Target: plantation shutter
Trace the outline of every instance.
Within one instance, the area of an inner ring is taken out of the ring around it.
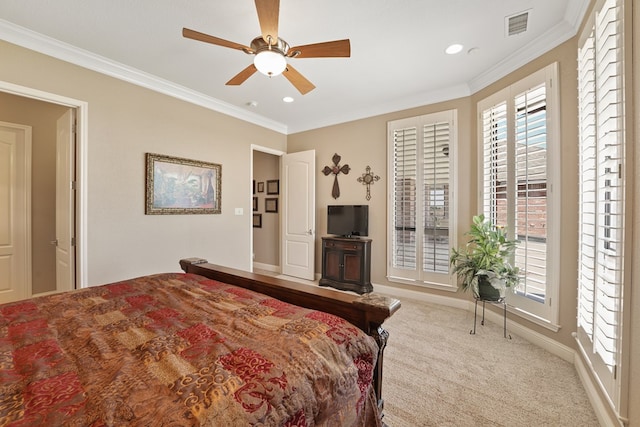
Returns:
[[[491,220],[496,226],[507,226],[507,174],[508,170],[507,145],[507,108],[506,101],[482,111],[483,152],[483,211],[487,219]]]
[[[521,281],[518,287],[518,294],[544,303],[546,291],[547,239],[547,103],[545,84],[541,84],[515,97],[515,184],[515,220],[513,224],[514,236],[519,241],[515,253],[515,264],[521,271]]]
[[[450,170],[449,163],[450,127],[448,121],[424,125],[423,130],[423,221],[424,227],[423,250],[423,260],[422,267],[424,272],[436,272],[447,273],[449,269],[449,177]]]
[[[548,232],[558,226],[559,218],[553,215],[555,207],[560,206],[559,191],[552,193],[552,182],[557,180],[555,188],[560,189],[559,174],[552,174],[553,167],[559,168],[560,146],[556,123],[550,118],[558,116],[558,106],[557,64],[553,63],[545,67],[483,100],[478,103],[481,138],[481,161],[480,168],[482,213],[498,227],[505,227],[509,237],[518,241],[512,263],[519,268],[520,283],[508,295],[509,304],[525,313],[535,316],[535,320],[544,319],[545,324],[555,328],[558,315],[557,305],[551,305],[557,295],[559,276],[558,257],[550,255],[559,251],[559,233],[549,236]]]
[[[417,241],[416,236],[417,181],[418,177],[417,160],[417,127],[410,127],[393,131],[394,147],[394,170],[393,179],[395,184],[393,198],[394,202],[393,233],[393,251],[392,264],[394,268],[410,270],[416,270]]]
[[[387,274],[389,279],[420,285],[451,288],[455,286],[449,273],[449,256],[453,233],[451,225],[453,214],[452,190],[454,186],[452,162],[455,157],[452,153],[454,145],[454,123],[456,112],[452,110],[388,122],[389,185],[390,198],[388,212],[389,224],[388,239],[388,261]]]
[[[605,390],[618,408],[616,379],[621,331],[622,270],[623,266],[624,188],[623,170],[624,162],[624,132],[622,82],[622,48],[621,5],[615,0],[607,0],[596,13],[593,28],[580,47],[578,53],[579,100],[580,209],[579,222],[580,229],[578,287],[578,340]]]

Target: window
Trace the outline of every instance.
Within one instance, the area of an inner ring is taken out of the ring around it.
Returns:
[[[620,365],[621,313],[623,274],[624,192],[625,188],[624,169],[623,63],[622,46],[622,1],[608,0],[599,3],[592,24],[587,26],[579,45],[578,55],[579,119],[579,151],[580,155],[579,178],[579,213],[578,316],[578,342],[594,373],[616,408],[620,410],[618,373],[616,368]]]
[[[557,65],[553,64],[480,102],[478,108],[480,115],[480,163],[481,197],[480,204],[482,212],[497,225],[505,227],[510,237],[518,241],[513,261],[521,270],[521,282],[508,299],[509,305],[531,317],[534,321],[555,329],[559,310],[554,305],[557,296],[559,269],[556,262],[559,257],[559,240],[553,231],[559,224],[557,219],[559,204],[559,177],[554,172],[559,170],[560,147],[554,126],[557,109],[557,92],[556,87]]]
[[[389,192],[392,198],[389,204],[388,277],[391,280],[453,288],[449,274],[449,255],[451,244],[456,241],[453,235],[454,205],[454,185],[453,176],[455,156],[455,110],[388,122],[389,171],[390,169]]]

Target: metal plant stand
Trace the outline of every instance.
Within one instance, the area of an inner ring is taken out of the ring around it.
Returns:
[[[492,304],[498,304],[502,305],[503,309],[503,334],[504,338],[507,338],[507,310],[506,299],[503,297],[501,297],[497,300],[491,300],[478,297],[474,297],[475,301],[473,330],[470,331],[470,334],[476,334],[477,313],[478,305],[478,301],[482,302],[482,316],[481,325],[484,325],[485,319],[485,304],[488,302]],[[511,339],[511,335],[509,334],[508,338]]]

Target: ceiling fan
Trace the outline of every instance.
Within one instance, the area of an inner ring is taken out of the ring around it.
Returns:
[[[189,29],[183,28],[182,33],[183,37],[234,49],[240,50],[250,55],[255,55],[254,62],[228,81],[225,85],[240,85],[257,71],[271,77],[283,74],[303,96],[315,88],[313,84],[287,63],[287,58],[350,57],[350,41],[347,39],[290,47],[287,42],[278,37],[279,0],[255,0],[256,7],[262,35],[251,40],[250,47]]]

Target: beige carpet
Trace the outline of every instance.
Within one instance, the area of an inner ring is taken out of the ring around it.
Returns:
[[[483,327],[478,320],[477,335],[468,334],[473,325],[473,313],[418,301],[402,299],[402,308],[384,324],[391,335],[385,352],[383,394],[385,401],[385,422],[390,427],[437,426],[495,426],[516,427],[523,426],[586,427],[599,425],[576,373],[573,365],[514,335],[511,340],[503,338],[502,326],[487,322]]]

